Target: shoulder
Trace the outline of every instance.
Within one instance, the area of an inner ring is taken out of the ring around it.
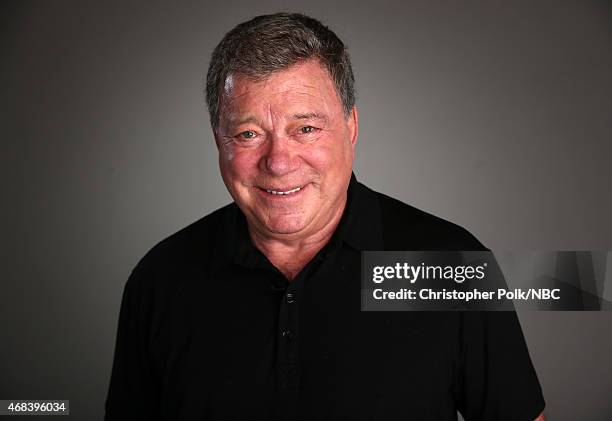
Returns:
[[[485,246],[472,234],[466,229],[456,224],[416,208],[401,201],[363,186],[369,191],[368,196],[376,199],[380,207],[383,231],[383,236],[386,249],[407,250],[486,250]]]
[[[131,273],[128,284],[133,284],[132,288],[143,289],[154,288],[164,290],[177,287],[180,282],[200,276],[207,271],[214,256],[215,248],[220,232],[234,213],[236,205],[232,203],[221,208],[181,229],[157,243],[141,258]]]

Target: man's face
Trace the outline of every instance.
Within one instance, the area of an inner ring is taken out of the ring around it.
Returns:
[[[260,234],[278,238],[307,238],[322,230],[342,211],[351,174],[357,133],[357,113],[355,108],[347,119],[329,73],[317,60],[310,60],[296,64],[261,81],[255,81],[244,76],[228,77],[221,104],[219,126],[215,133],[222,177],[231,195],[246,216],[250,226]]]

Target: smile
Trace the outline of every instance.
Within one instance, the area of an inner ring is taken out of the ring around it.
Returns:
[[[285,189],[276,188],[272,189],[260,187],[259,188],[260,191],[265,192],[271,195],[275,195],[284,196],[291,195],[297,193],[302,190],[303,190],[304,186],[300,186],[302,187],[298,187],[291,189],[283,190]]]
[[[274,190],[266,189],[266,192],[277,195],[285,195],[297,192],[297,191],[301,190],[301,187],[297,187],[297,188],[291,190],[285,191],[278,191]]]

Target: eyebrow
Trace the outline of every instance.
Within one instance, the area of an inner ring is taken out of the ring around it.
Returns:
[[[292,118],[298,120],[317,120],[326,121],[328,120],[326,116],[324,115],[313,112],[309,112],[307,113],[297,113],[292,115]]]
[[[314,112],[307,112],[303,113],[297,113],[292,115],[290,119],[297,120],[317,120],[327,122],[328,120],[327,116]],[[233,127],[248,123],[253,123],[258,124],[258,119],[254,116],[246,116],[248,117],[241,118],[234,120],[229,120],[229,125]]]
[[[256,123],[259,121],[253,116],[249,116],[247,117],[246,117],[234,120],[230,120],[229,123],[230,126],[238,126],[247,123]]]

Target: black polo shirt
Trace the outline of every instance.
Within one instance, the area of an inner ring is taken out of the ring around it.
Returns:
[[[106,405],[106,420],[132,419],[197,420],[456,420],[458,409],[468,421],[483,420],[533,421],[543,409],[544,401],[516,315],[512,312],[361,312],[360,307],[360,251],[365,250],[484,250],[483,246],[464,229],[374,191],[357,182],[353,174],[349,188],[347,206],[340,223],[330,241],[290,283],[250,241],[244,215],[234,203],[207,216],[159,243],[137,264],[124,288],[112,375]]]

